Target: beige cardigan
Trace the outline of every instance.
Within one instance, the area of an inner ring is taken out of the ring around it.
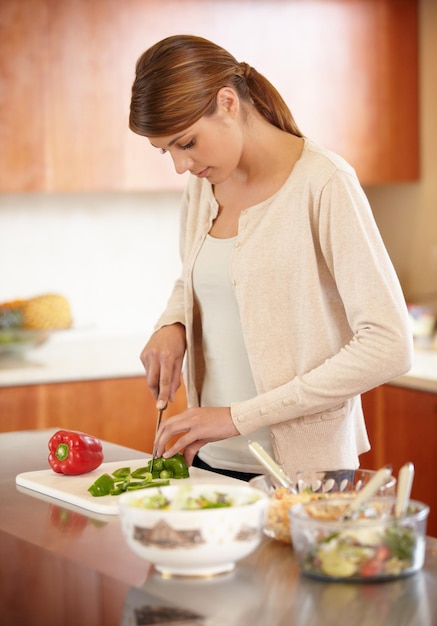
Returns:
[[[231,261],[231,276],[240,312],[243,333],[258,395],[250,400],[231,404],[232,419],[239,432],[246,435],[263,426],[270,426],[275,459],[289,472],[309,468],[337,469],[358,467],[358,455],[370,449],[361,407],[360,394],[405,373],[411,367],[412,341],[405,302],[398,280],[375,223],[368,202],[352,168],[340,157],[305,139],[304,151],[283,187],[272,198],[241,212],[238,235]],[[198,317],[193,297],[192,272],[194,261],[217,213],[218,207],[208,181],[191,178],[185,192],[181,217],[181,252],[184,270],[156,327],[181,321],[186,327],[187,347],[185,374],[189,406],[197,406],[202,373],[201,344],[197,337]]]

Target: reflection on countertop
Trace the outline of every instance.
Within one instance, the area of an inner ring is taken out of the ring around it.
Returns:
[[[0,357],[0,387],[50,383],[139,376],[145,374],[139,357],[141,351],[152,331],[147,329],[143,332],[137,330],[130,333],[100,332],[91,329],[83,330],[60,331],[51,336],[47,343],[29,352],[23,358],[13,355]],[[437,350],[416,347],[412,369],[407,374],[393,380],[391,384],[437,393]]]

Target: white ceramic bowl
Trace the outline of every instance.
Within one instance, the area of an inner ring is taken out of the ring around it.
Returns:
[[[214,483],[194,483],[180,487],[176,485],[123,493],[119,498],[120,516],[123,534],[130,548],[138,555],[154,565],[157,571],[166,576],[211,576],[232,571],[236,562],[250,554],[259,544],[262,537],[265,513],[268,502],[267,494],[246,484]],[[194,498],[204,496],[209,500],[214,500],[219,492],[232,502],[232,506],[221,508],[179,509],[177,502],[184,501],[187,496]],[[155,509],[145,508],[144,503],[160,493],[175,508]]]
[[[331,470],[310,470],[298,472],[291,478],[298,493],[294,495],[277,485],[269,475],[260,475],[250,480],[249,485],[262,490],[271,495],[266,516],[264,531],[267,536],[286,543],[292,543],[292,538],[289,520],[289,510],[294,504],[328,498],[357,493],[372,477],[376,472],[372,470],[362,469],[351,470],[347,469]],[[395,496],[396,478],[391,475],[388,480],[380,489],[376,495],[391,497]]]
[[[345,512],[349,498],[340,500],[329,499],[294,505],[289,512],[294,551],[300,567],[304,574],[324,580],[370,582],[400,578],[414,573],[421,569],[424,564],[426,524],[430,507],[418,501],[410,501],[406,517],[398,519],[393,517],[395,498],[375,498],[368,503],[359,517],[343,521],[340,516]]]

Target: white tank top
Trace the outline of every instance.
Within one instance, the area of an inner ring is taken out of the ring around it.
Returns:
[[[230,276],[230,258],[237,237],[228,239],[214,238],[208,234],[193,268],[193,287],[201,312],[205,369],[205,376],[201,396],[201,406],[219,407],[228,406],[233,402],[246,400],[257,395],[243,338],[237,302],[232,288]],[[239,436],[207,444],[199,450],[199,457],[212,467],[254,473],[265,473],[265,469],[256,462],[247,445],[248,440],[258,441],[268,453],[272,454],[269,427],[252,432],[250,436]]]

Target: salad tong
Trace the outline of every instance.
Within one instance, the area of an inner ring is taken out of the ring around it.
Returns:
[[[376,472],[369,481],[358,493],[352,500],[340,519],[343,521],[354,519],[365,505],[378,491],[388,480],[390,478],[392,469],[391,467],[383,467]]]
[[[258,460],[279,483],[283,487],[289,490],[291,493],[296,494],[297,490],[294,486],[292,481],[282,469],[262,447],[259,443],[250,441],[248,444],[249,448],[252,453]]]
[[[403,517],[406,513],[410,497],[414,475],[414,464],[408,461],[400,470],[398,476],[398,481],[394,513],[395,517],[399,518]]]
[[[369,500],[390,477],[391,473],[391,467],[384,467],[377,472],[367,484],[363,488],[354,499],[343,516],[342,520],[353,519]],[[414,475],[414,465],[409,461],[399,470],[398,481],[394,510],[394,515],[397,519],[403,517],[406,513],[411,492]]]

